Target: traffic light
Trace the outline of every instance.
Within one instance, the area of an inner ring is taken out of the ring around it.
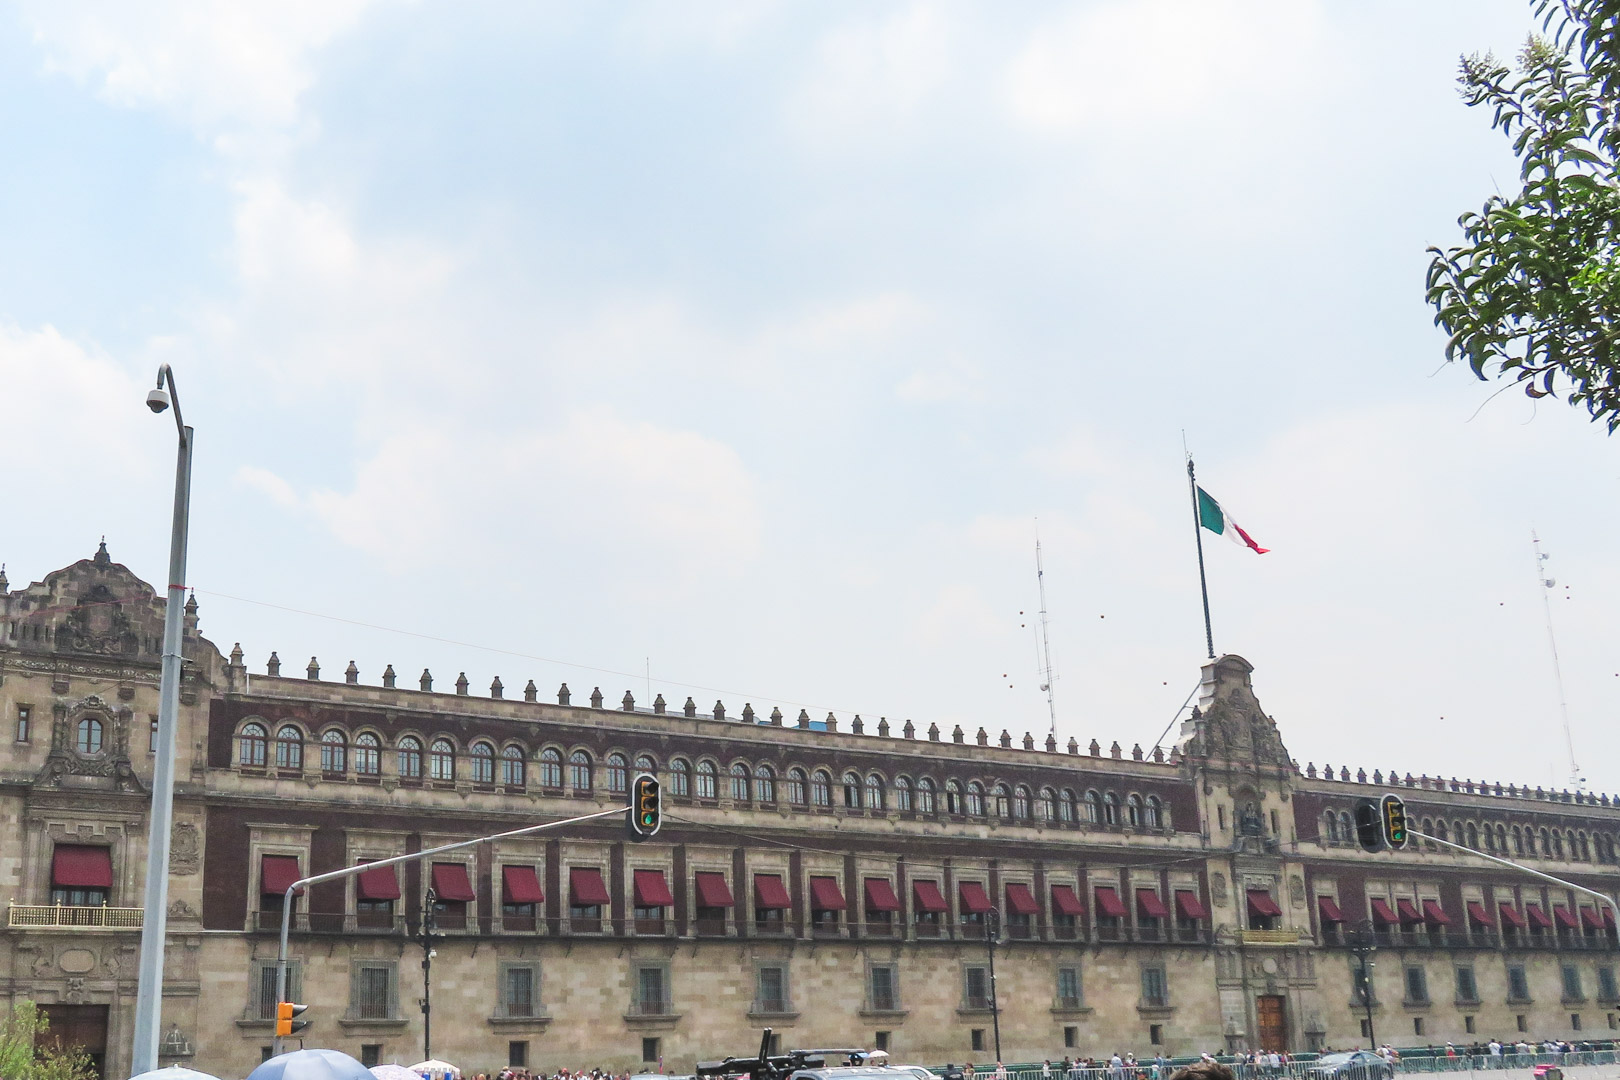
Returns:
[[[1384,838],[1380,806],[1371,799],[1361,799],[1356,804],[1354,814],[1356,837],[1358,844],[1363,850],[1376,853],[1384,849]]]
[[[661,787],[658,780],[650,774],[643,773],[636,776],[630,786],[627,819],[627,830],[630,840],[638,842],[648,840],[657,834],[661,826]]]
[[[283,1001],[277,1004],[276,1025],[275,1033],[277,1037],[285,1037],[300,1032],[309,1025],[311,1021],[294,1019],[307,1010],[307,1005]]]
[[[1408,828],[1404,802],[1398,795],[1386,794],[1380,799],[1380,809],[1382,836],[1386,844],[1392,849],[1404,849],[1408,841]]]

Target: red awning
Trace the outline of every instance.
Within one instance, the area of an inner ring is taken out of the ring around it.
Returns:
[[[674,902],[662,870],[652,869],[638,869],[633,871],[633,897],[635,906],[644,908],[665,907],[672,907]]]
[[[936,882],[925,880],[918,880],[913,882],[913,894],[917,910],[925,912],[948,912],[948,905]]]
[[[1404,926],[1419,924],[1425,921],[1423,915],[1412,901],[1404,898],[1397,900],[1397,911],[1400,923]]]
[[[1511,903],[1503,902],[1498,904],[1498,909],[1503,919],[1506,923],[1519,929],[1527,928],[1525,917]]]
[[[1470,921],[1475,924],[1488,927],[1494,925],[1489,913],[1481,902],[1473,901],[1467,901],[1466,908]]]
[[[1345,920],[1342,911],[1338,906],[1333,898],[1328,896],[1319,896],[1318,901],[1319,914],[1322,922],[1329,924],[1342,924]]]
[[[1423,900],[1423,910],[1424,920],[1428,925],[1448,926],[1452,923],[1450,918],[1440,906],[1438,902],[1433,900]]]
[[[1555,905],[1553,909],[1558,924],[1569,929],[1579,929],[1580,923],[1575,914],[1567,905]]]
[[[400,899],[401,895],[395,866],[385,866],[366,870],[357,875],[356,894],[358,899],[370,901],[391,901]]]
[[[1057,913],[1068,917],[1079,917],[1084,915],[1084,908],[1071,886],[1065,885],[1053,885],[1051,890],[1053,906]]]
[[[864,882],[865,904],[868,910],[882,912],[892,912],[900,910],[900,903],[889,880],[885,878],[866,878]]]
[[[1028,886],[1023,884],[1015,883],[1009,883],[1005,889],[1008,908],[1011,913],[1019,915],[1032,916],[1038,913],[1039,907]]]
[[[570,867],[570,904],[576,906],[597,906],[611,904],[610,896],[603,880],[599,869],[592,867]]]
[[[443,901],[476,902],[477,896],[470,882],[465,863],[435,863],[432,867],[432,886],[438,899]]]
[[[959,897],[960,909],[965,912],[982,914],[989,911],[992,906],[991,902],[983,886],[976,882],[960,882],[959,887]]]
[[[735,902],[730,891],[724,874],[719,872],[697,872],[694,877],[699,907],[725,908],[735,907]]]
[[[1524,910],[1531,924],[1540,929],[1550,929],[1553,925],[1551,920],[1545,913],[1538,904],[1526,902],[1524,906]]]
[[[1588,928],[1596,930],[1602,930],[1605,924],[1596,909],[1588,907],[1582,907],[1580,911],[1582,922]]]
[[[1128,913],[1127,909],[1114,888],[1099,886],[1094,889],[1097,910],[1100,914],[1108,917],[1121,918],[1127,917]]]
[[[1196,892],[1189,890],[1175,890],[1175,902],[1177,911],[1180,917],[1191,920],[1202,920],[1207,918],[1207,911],[1203,906]]]
[[[1369,900],[1370,909],[1373,919],[1381,925],[1395,925],[1398,921],[1396,914],[1390,908],[1387,902],[1383,899],[1374,897]]]
[[[835,877],[827,876],[810,877],[811,909],[815,911],[841,911],[846,909],[847,905]]]
[[[757,909],[768,910],[784,910],[791,907],[791,900],[780,876],[772,874],[754,874],[755,905]]]
[[[296,856],[266,854],[261,857],[261,894],[284,896],[288,888],[302,876]],[[303,890],[299,889],[295,895],[302,895]]]
[[[517,865],[503,866],[502,873],[504,892],[504,902],[514,904],[539,904],[544,902],[544,894],[538,881],[535,868],[531,866]]]
[[[61,887],[98,888],[112,889],[113,881],[109,847],[64,844],[55,846],[52,867],[52,884]]]
[[[1256,916],[1269,917],[1282,916],[1282,911],[1266,889],[1248,889],[1247,894],[1247,902],[1249,913]]]
[[[1136,893],[1139,915],[1146,917],[1158,919],[1168,918],[1168,912],[1155,890],[1150,888],[1137,888]]]

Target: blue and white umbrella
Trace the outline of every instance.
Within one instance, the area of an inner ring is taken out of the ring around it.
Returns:
[[[339,1051],[327,1049],[303,1049],[271,1058],[261,1064],[250,1073],[246,1080],[375,1080],[374,1074],[357,1060]]]
[[[131,1080],[219,1080],[213,1075],[177,1066],[173,1066],[143,1073],[131,1078]]]

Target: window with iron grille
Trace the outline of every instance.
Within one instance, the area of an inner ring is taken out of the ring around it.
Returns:
[[[1141,970],[1142,1004],[1149,1007],[1164,1007],[1168,1005],[1166,973],[1164,967],[1156,965],[1144,965]]]
[[[1405,968],[1406,1001],[1416,1003],[1428,1002],[1428,998],[1425,969],[1421,966],[1411,965]]]
[[[757,972],[757,983],[754,1011],[758,1013],[785,1013],[789,1011],[787,989],[787,972],[785,967],[773,965],[766,965],[759,968]]]
[[[1078,967],[1062,967],[1057,970],[1057,1007],[1067,1009],[1076,1009],[1082,1006],[1080,971]]]
[[[1508,997],[1510,1001],[1530,1001],[1526,971],[1522,965],[1511,965],[1507,967],[1508,985]]]
[[[254,993],[246,1014],[249,1018],[263,1020],[275,1020],[278,1000],[278,967],[275,960],[257,962],[257,976],[250,985]],[[301,1000],[301,963],[296,960],[288,960],[287,997],[291,1002]]]
[[[540,974],[538,964],[503,964],[500,973],[500,993],[501,1015],[508,1017],[532,1017],[540,1014],[539,1001]]]
[[[1561,975],[1564,1000],[1577,1001],[1584,999],[1578,967],[1572,964],[1562,964],[1561,969]]]
[[[351,973],[351,1014],[358,1019],[394,1019],[397,1015],[396,965],[392,962],[369,960],[354,963]]]
[[[1614,1001],[1617,997],[1617,987],[1614,968],[1610,967],[1598,967],[1597,972],[1599,995],[1603,1001]]]
[[[1456,999],[1460,1002],[1473,1002],[1478,1000],[1475,972],[1471,966],[1458,966],[1456,970]]]
[[[31,735],[30,729],[31,723],[31,706],[21,705],[17,707],[15,740],[19,742],[29,742]]]
[[[969,966],[964,968],[964,1007],[968,1009],[987,1009],[991,1008],[990,995],[990,986],[987,967]]]
[[[670,1004],[667,993],[667,973],[662,966],[639,965],[635,970],[633,1012],[643,1015],[664,1015],[670,1012]]]
[[[868,972],[868,984],[869,1008],[874,1011],[896,1011],[899,1007],[897,969],[892,965],[872,965]]]

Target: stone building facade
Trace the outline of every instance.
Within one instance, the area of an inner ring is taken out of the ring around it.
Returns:
[[[631,844],[615,818],[478,847],[314,887],[294,908],[292,997],[310,1005],[306,1043],[405,1064],[423,1056],[423,951],[414,938],[433,890],[432,1053],[476,1070],[506,1065],[689,1069],[694,1059],[750,1050],[768,1025],[785,1045],[886,1045],[899,1061],[994,1060],[986,920],[1001,919],[994,969],[1004,1059],[1257,1048],[1300,1050],[1369,1042],[1351,942],[1358,925],[1376,946],[1370,1016],[1377,1039],[1401,1045],[1489,1037],[1607,1037],[1617,1024],[1615,926],[1589,901],[1488,862],[1433,848],[1366,856],[1348,833],[1356,799],[1398,789],[1422,828],[1611,893],[1620,890],[1620,809],[1609,797],[1296,764],[1253,692],[1250,664],[1234,655],[1206,664],[1198,707],[1173,748],[1148,750],[889,721],[633,701],[522,691],[434,691],[428,672],[401,687],[391,667],[372,685],[356,671],[282,673],[276,656],[255,672],[198,634],[196,603],[188,604],[172,854],[162,1060],[245,1075],[269,1047],[280,893],[293,878],[620,805],[628,776],[648,768],[664,781],[666,824],[654,842]],[[129,1063],[163,600],[102,550],[17,591],[0,575],[0,879],[10,903],[0,943],[0,999],[41,1001],[64,1036],[91,1047],[114,1077]]]

